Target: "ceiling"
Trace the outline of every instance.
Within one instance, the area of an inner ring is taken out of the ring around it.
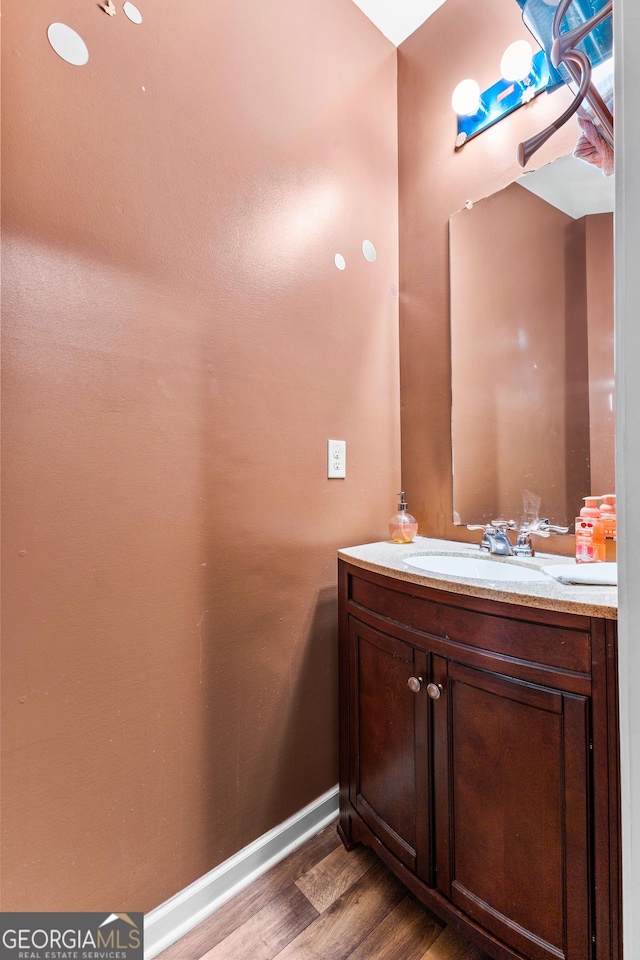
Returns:
[[[418,28],[437,8],[441,6],[444,0],[353,0],[356,4],[387,38],[397,46]]]
[[[597,168],[569,154],[532,172],[523,174],[518,183],[575,219],[594,213],[612,212],[614,208],[615,181],[613,176],[607,177]]]

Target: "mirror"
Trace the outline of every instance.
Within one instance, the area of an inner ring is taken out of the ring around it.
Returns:
[[[613,179],[569,155],[523,178],[450,217],[450,252],[453,490],[454,524],[485,523],[495,518],[526,520],[547,516],[554,524],[572,526],[585,496],[614,492],[613,227]]]

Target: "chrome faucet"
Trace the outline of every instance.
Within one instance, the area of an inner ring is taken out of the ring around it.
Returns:
[[[531,539],[531,534],[548,538],[552,533],[559,534],[565,534],[569,532],[569,527],[563,527],[550,524],[549,519],[537,519],[521,525],[518,531],[516,542],[514,549],[514,555],[522,557],[533,557],[535,554]]]
[[[510,556],[514,555],[514,549],[508,536],[507,530],[516,530],[517,528],[515,521],[495,520],[490,523],[482,525],[467,525],[467,529],[472,530],[483,530],[483,536],[480,545],[480,550],[485,551],[493,555],[506,556]]]

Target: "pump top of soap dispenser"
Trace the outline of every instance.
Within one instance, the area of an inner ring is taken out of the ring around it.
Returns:
[[[598,507],[598,501],[600,498],[596,496],[588,496],[583,498],[585,502],[585,506],[581,509],[580,514],[581,517],[585,517],[600,518],[600,511]]]
[[[603,504],[601,504],[600,509],[602,515],[615,515],[616,511],[616,498],[615,494],[602,495]]]
[[[408,510],[408,505],[405,499],[405,495],[404,491],[402,491],[396,495],[400,498],[400,502],[398,505],[398,510],[402,512]]]

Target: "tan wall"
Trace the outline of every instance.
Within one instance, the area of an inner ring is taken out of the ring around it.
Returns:
[[[592,462],[592,494],[615,493],[615,414],[614,405],[615,383],[614,360],[614,325],[613,321],[614,293],[613,215],[605,213],[586,217],[586,247],[588,302],[590,415]]]
[[[469,200],[474,202],[505,187],[523,173],[516,160],[516,144],[544,127],[561,113],[571,97],[566,89],[540,96],[455,152],[456,118],[451,106],[451,94],[459,80],[473,76],[483,90],[498,80],[501,54],[513,40],[530,38],[514,0],[447,0],[420,29],[401,45],[398,52],[400,205],[400,330],[403,487],[424,534],[476,541],[479,534],[452,525],[451,424],[448,238],[448,218]],[[530,170],[570,151],[577,137],[573,121],[553,137],[530,161]],[[545,549],[572,551],[572,542],[553,539],[545,542]]]
[[[143,24],[105,15],[96,4],[61,0],[53,10],[36,0],[11,4],[4,17],[4,322],[3,910],[149,910],[321,794],[337,781],[335,551],[338,546],[383,538],[399,485],[399,406],[397,324],[397,191],[396,52],[352,3],[341,0],[140,2]],[[69,66],[50,50],[45,31],[53,18],[74,26],[90,47],[87,67]],[[347,439],[347,480],[326,480],[326,439]],[[364,238],[375,242],[379,259],[370,265],[359,251]],[[337,251],[348,260],[344,273],[332,264]]]
[[[591,490],[591,471],[593,463],[593,452],[590,445],[590,406],[587,273],[586,246],[586,218],[569,221],[566,231],[566,249],[564,259],[565,281],[564,348],[564,414],[566,440],[563,451],[557,451],[566,466],[565,489],[566,515],[556,522],[574,528],[575,519],[583,505],[583,499]]]

